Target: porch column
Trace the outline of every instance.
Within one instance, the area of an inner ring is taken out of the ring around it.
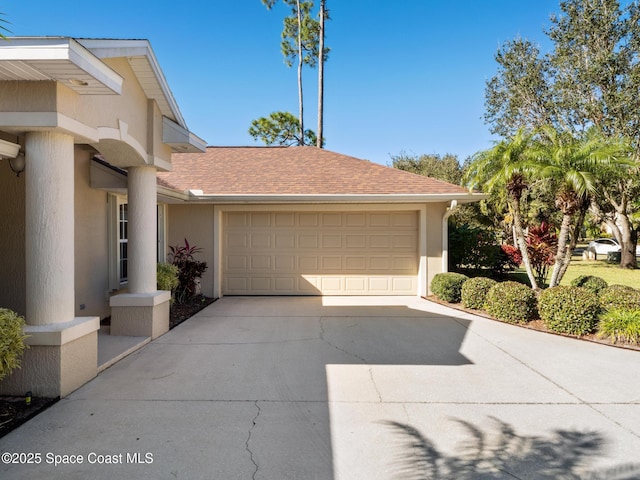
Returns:
[[[27,134],[25,147],[27,168],[25,175],[26,201],[25,249],[26,271],[26,322],[30,325],[45,325],[69,321],[74,318],[75,293],[74,288],[74,144],[72,136],[50,132],[33,132]]]
[[[112,308],[111,323],[111,335],[135,336],[156,338],[169,330],[169,303],[171,296],[170,292],[157,290],[156,270],[157,254],[157,201],[156,168],[149,166],[128,167],[128,212],[129,216],[128,227],[129,238],[128,245],[128,292],[111,297],[110,304]]]
[[[0,383],[0,393],[22,395],[29,391],[38,396],[58,397],[66,395],[97,375],[97,332],[99,325],[99,317],[75,317],[74,202],[74,140],[72,136],[51,131],[28,132],[25,137],[25,211],[26,325],[24,331],[28,337],[25,341],[30,347],[23,355],[21,368]]]
[[[156,271],[157,227],[157,216],[156,171],[154,167],[145,166],[128,168],[128,208],[129,220],[128,224],[129,232],[128,255],[129,259],[128,286],[129,293],[148,293],[157,291]]]

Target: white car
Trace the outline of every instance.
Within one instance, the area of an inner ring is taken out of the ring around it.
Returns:
[[[605,255],[610,252],[614,252],[621,251],[621,247],[615,239],[607,238],[601,238],[590,242],[587,248],[587,251],[595,252],[596,254],[600,254]],[[636,247],[636,256],[640,256],[640,243]]]
[[[594,252],[599,255],[605,255],[611,252],[617,252],[621,251],[621,247],[615,239],[607,238],[600,238],[592,241],[588,244],[587,251]]]

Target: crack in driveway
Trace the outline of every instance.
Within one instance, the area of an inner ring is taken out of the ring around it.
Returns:
[[[250,460],[254,466],[254,471],[252,475],[252,479],[255,480],[257,474],[259,470],[259,466],[254,457],[254,453],[252,451],[250,447],[250,443],[252,438],[253,431],[256,426],[259,415],[260,417],[261,410],[258,404],[257,399],[254,403],[257,410],[256,414],[252,420],[252,425],[249,430],[247,439],[245,443],[245,449],[249,454]]]
[[[319,317],[320,334],[319,338],[333,348],[357,359],[364,364],[369,363],[365,359],[357,354],[348,351],[336,345],[330,341],[326,337],[325,339],[326,331],[323,323],[324,317]]]

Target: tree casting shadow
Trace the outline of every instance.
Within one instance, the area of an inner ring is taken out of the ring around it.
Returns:
[[[510,425],[494,417],[490,417],[496,427],[493,431],[483,431],[472,423],[457,419],[452,420],[465,429],[467,439],[459,444],[457,454],[449,455],[439,451],[432,441],[411,425],[390,421],[382,422],[400,437],[400,450],[397,461],[397,477],[406,480],[436,479],[477,480],[504,479],[628,480],[640,478],[640,464],[626,464],[610,468],[595,470],[588,470],[589,463],[601,453],[606,442],[605,436],[595,431],[554,430],[548,437],[518,435]]]

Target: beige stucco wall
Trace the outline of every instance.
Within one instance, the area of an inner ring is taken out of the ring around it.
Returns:
[[[430,286],[432,278],[438,273],[443,273],[442,262],[442,220],[447,208],[447,203],[429,203],[426,211],[427,217],[426,223],[427,227],[427,279],[428,293],[431,294]]]
[[[10,169],[8,159],[0,160],[0,308],[9,308],[24,316],[26,309],[25,288],[26,290],[25,263],[25,191],[24,174],[18,178]]]
[[[111,314],[108,303],[108,269],[109,265],[108,250],[107,219],[107,192],[90,188],[90,171],[91,153],[82,147],[76,146],[75,151],[75,298],[75,316],[97,316],[103,318]],[[83,310],[80,305],[86,305]]]
[[[2,112],[36,112],[51,113],[56,112],[76,122],[72,128],[77,143],[91,143],[115,165],[123,168],[153,162],[154,158],[162,161],[157,163],[160,167],[170,163],[171,148],[162,142],[162,115],[155,101],[147,98],[127,60],[123,58],[103,59],[103,61],[124,78],[121,95],[80,95],[63,84],[50,81],[31,81],[0,82],[0,125],[2,121]],[[15,129],[17,132],[25,129],[29,130],[29,124]]]
[[[52,81],[27,82],[25,81],[12,81],[10,82],[0,82],[0,112],[56,112],[58,84]]]
[[[202,279],[202,293],[207,296],[213,296],[214,248],[214,233],[213,229],[214,211],[214,205],[169,205],[167,219],[168,231],[167,246],[183,245],[185,237],[191,245],[195,245],[202,248],[202,252],[194,257],[198,260],[207,262],[208,268]]]

